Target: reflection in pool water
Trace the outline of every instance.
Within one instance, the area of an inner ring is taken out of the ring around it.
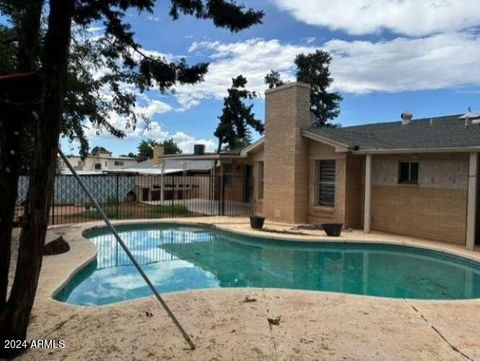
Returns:
[[[480,297],[480,264],[450,255],[409,247],[398,246],[338,243],[306,243],[271,240],[234,234],[207,228],[191,227],[166,224],[119,226],[120,234],[159,291],[166,292],[219,287],[256,287],[316,290],[401,298],[436,299],[467,299]],[[150,291],[123,251],[105,229],[87,231],[85,235],[98,247],[97,260],[83,269],[54,297],[59,300],[79,305],[102,305],[151,295]]]

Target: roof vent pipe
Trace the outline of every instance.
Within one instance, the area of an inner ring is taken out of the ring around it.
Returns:
[[[413,114],[412,113],[407,111],[408,112],[405,112],[401,113],[402,125],[407,125],[411,123],[413,118]]]
[[[471,118],[467,116],[463,119],[465,119],[465,127],[468,127],[472,125],[472,118]]]

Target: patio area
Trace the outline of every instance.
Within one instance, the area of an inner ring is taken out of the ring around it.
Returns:
[[[248,203],[235,202],[231,201],[223,204],[217,200],[195,198],[190,199],[180,199],[160,201],[142,201],[142,203],[155,206],[160,205],[167,207],[172,205],[176,206],[178,205],[185,206],[190,213],[209,216],[213,216],[223,212],[224,216],[235,216],[248,215],[251,211],[252,206]]]
[[[319,360],[403,360],[407,359],[440,360],[474,360],[480,358],[480,301],[427,301],[381,298],[332,293],[266,289],[219,289],[168,294],[165,298],[180,321],[192,336],[197,347],[195,351],[188,350],[181,336],[153,297],[101,307],[79,307],[57,302],[51,298],[52,293],[79,267],[95,256],[95,246],[81,237],[82,231],[101,222],[52,227],[48,234],[49,241],[61,235],[70,243],[71,249],[67,254],[45,257],[28,338],[65,340],[66,349],[30,350],[20,360],[93,360],[97,359],[138,360],[154,359],[197,360]],[[267,223],[266,227],[277,232],[250,231],[247,218],[213,217],[177,219],[172,221],[196,224],[212,224],[220,228],[275,238],[293,238],[300,241],[331,240],[318,231],[300,231],[305,234],[280,234],[280,229],[292,231],[289,225]],[[344,233],[343,241],[368,240],[417,245],[446,250],[480,260],[478,252],[468,252],[458,246],[383,234],[363,234],[357,231]],[[279,325],[271,324],[268,319],[278,319]]]

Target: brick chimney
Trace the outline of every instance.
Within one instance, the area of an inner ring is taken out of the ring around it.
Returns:
[[[157,145],[153,147],[153,160],[155,165],[161,165],[163,160],[164,154],[164,147],[159,145]]]
[[[295,82],[275,88],[266,91],[266,111],[264,153],[264,181],[265,185],[264,196],[264,214],[268,220],[290,223],[307,223],[308,182],[308,140],[301,135],[301,129],[310,125],[310,84]]]

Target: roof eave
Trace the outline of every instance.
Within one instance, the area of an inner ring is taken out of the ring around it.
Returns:
[[[356,154],[400,154],[423,153],[461,153],[480,152],[480,145],[475,147],[454,147],[432,148],[409,148],[387,149],[367,149],[353,150],[352,152]]]
[[[333,140],[332,139],[307,130],[308,129],[302,129],[301,132],[302,136],[313,140],[319,142],[326,144],[330,146],[334,147],[336,152],[346,152],[354,149],[354,148],[346,144]]]
[[[240,156],[245,158],[246,157],[248,156],[248,153],[252,152],[263,146],[264,142],[264,138],[262,136],[262,138],[251,144],[241,150],[240,155]]]

